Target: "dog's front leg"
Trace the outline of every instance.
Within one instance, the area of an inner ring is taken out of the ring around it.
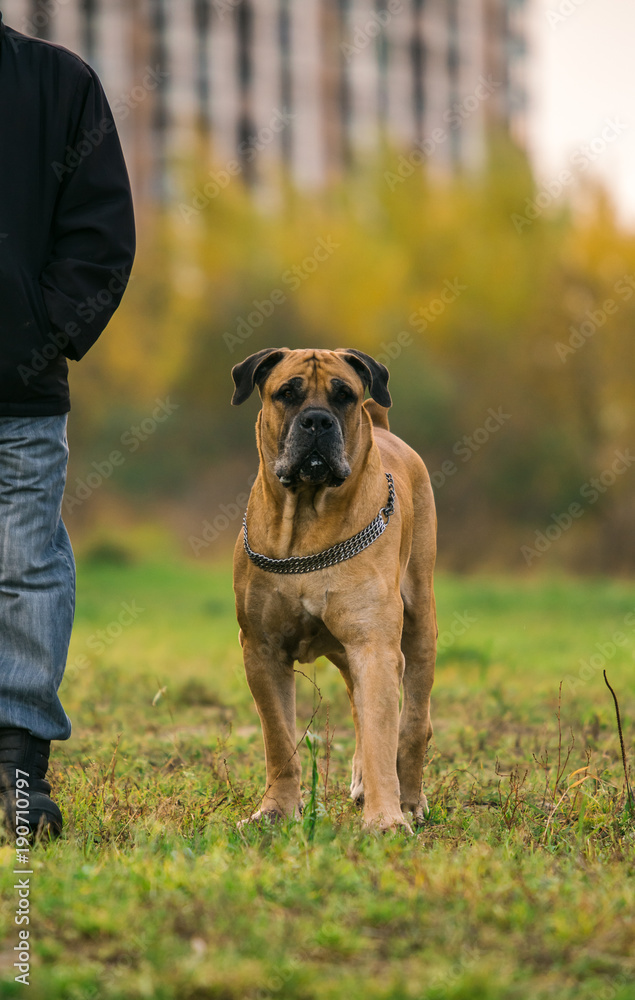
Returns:
[[[296,724],[295,681],[293,662],[283,649],[272,648],[265,643],[255,642],[245,638],[243,642],[243,652],[246,675],[261,721],[265,749],[266,767],[266,787],[260,808],[250,819],[257,820],[264,817],[277,818],[288,816],[299,816],[301,808],[301,765],[296,749],[295,728]]]
[[[404,666],[403,654],[396,645],[378,635],[361,646],[346,649],[353,685],[353,697],[361,733],[361,746],[365,825],[383,830],[402,828],[412,832],[401,811],[399,781],[397,773],[397,761],[399,718],[399,695]]]

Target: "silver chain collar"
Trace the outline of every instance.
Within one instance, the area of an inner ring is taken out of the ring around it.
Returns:
[[[351,558],[368,547],[382,535],[388,525],[390,517],[394,512],[395,492],[393,478],[390,473],[385,473],[389,490],[388,501],[372,522],[354,536],[316,554],[305,556],[295,556],[279,559],[269,557],[253,551],[249,546],[247,527],[247,510],[243,519],[244,548],[252,562],[260,568],[269,572],[287,574],[299,574],[327,568],[347,560]]]

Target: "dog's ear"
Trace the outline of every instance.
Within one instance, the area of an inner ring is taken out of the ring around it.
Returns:
[[[342,349],[337,353],[342,353],[343,359],[350,364],[368,387],[372,398],[383,407],[390,408],[392,404],[390,393],[388,389],[389,371],[385,366],[368,355],[355,349]]]
[[[278,349],[267,348],[253,354],[240,363],[234,366],[231,373],[235,384],[235,390],[231,401],[232,405],[240,405],[250,397],[256,385],[260,387],[269,373],[288,351],[288,348]]]

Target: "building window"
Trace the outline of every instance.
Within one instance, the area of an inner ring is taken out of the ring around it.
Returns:
[[[97,32],[98,0],[81,0],[81,13],[82,27],[81,31],[82,37],[82,49],[83,55],[87,62],[94,64],[97,60]]]
[[[237,9],[238,55],[238,69],[240,86],[244,93],[251,83],[252,73],[252,55],[251,51],[253,26],[253,17],[251,5],[247,0],[242,0]]]
[[[26,32],[42,39],[51,39],[50,24],[50,19],[51,15],[45,0],[31,0],[30,8],[30,15],[27,22]]]
[[[209,0],[194,0],[194,16],[196,36],[196,87],[198,102],[198,112],[199,126],[206,134],[209,130],[210,126],[209,98],[210,94],[209,67],[209,46],[210,8]]]
[[[291,49],[290,0],[280,0],[279,13],[279,36],[280,58],[280,92],[283,111],[290,113],[292,109]],[[280,134],[281,148],[283,163],[288,167],[291,162],[291,129],[285,127]]]
[[[380,32],[377,37],[376,46],[378,72],[377,77],[378,94],[377,97],[378,115],[380,127],[383,131],[386,127],[388,115],[388,60],[389,56],[388,43],[386,36],[384,32]]]
[[[424,132],[425,98],[425,46],[422,31],[422,15],[424,0],[414,0],[413,11],[413,31],[411,43],[411,52],[413,79],[413,101],[416,135],[417,140],[422,140]]]
[[[168,196],[168,169],[166,159],[167,133],[169,118],[167,102],[167,87],[169,64],[167,44],[166,0],[151,0],[152,49],[151,58],[151,65],[160,67],[164,72],[158,81],[154,99],[152,125],[155,151],[155,172],[153,184],[154,192],[158,200],[165,201]]]
[[[242,164],[243,177],[248,184],[254,181],[254,166],[253,155],[247,156],[248,151],[255,131],[251,114],[250,92],[253,74],[252,54],[253,36],[253,13],[251,3],[247,0],[242,0],[237,9],[236,18],[237,40],[238,79],[241,98],[241,107],[238,128],[238,149]]]
[[[351,136],[351,93],[348,61],[340,47],[339,74],[339,96],[341,131],[341,164],[344,169],[350,168],[352,161]],[[340,39],[346,37],[349,18],[349,0],[339,0],[339,7],[338,14],[339,18],[338,33]]]
[[[447,11],[447,32],[448,36],[447,59],[447,69],[449,85],[449,103],[451,108],[459,99],[459,71],[460,59],[459,36],[459,19],[458,0],[448,0]],[[450,153],[453,164],[458,166],[461,156],[461,128],[455,128],[450,131]]]

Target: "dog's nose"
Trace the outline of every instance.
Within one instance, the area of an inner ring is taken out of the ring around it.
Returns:
[[[299,417],[300,426],[305,430],[317,434],[331,429],[334,424],[334,418],[328,411],[320,409],[307,409]]]

